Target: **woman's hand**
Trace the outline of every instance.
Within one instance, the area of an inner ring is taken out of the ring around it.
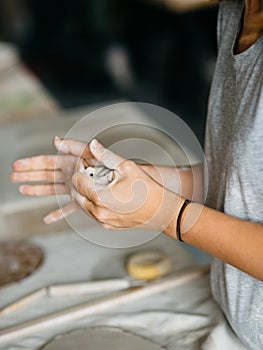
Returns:
[[[71,180],[73,174],[75,173],[77,164],[81,156],[86,166],[93,166],[95,161],[89,150],[88,144],[80,141],[71,140],[67,139],[65,142],[57,137],[55,137],[53,141],[57,150],[68,154],[50,155],[44,155],[28,158],[18,160],[14,162],[13,167],[14,170],[10,176],[11,181],[18,183],[32,183],[19,186],[19,190],[21,194],[32,196],[41,196],[70,194],[71,190],[73,186]],[[46,223],[55,222],[65,217],[80,209],[80,208],[76,203],[72,201],[63,208],[53,211],[43,218]]]
[[[167,232],[171,231],[170,227],[177,216],[178,210],[182,201],[181,197],[163,187],[148,175],[134,162],[121,157],[104,148],[97,140],[93,140],[89,146],[89,148],[95,159],[101,164],[114,171],[113,181],[103,189],[96,189],[96,182],[94,178],[79,173],[75,173],[72,178],[76,191],[72,191],[73,198],[84,211],[90,214],[101,223],[104,228],[115,229],[124,229],[134,228],[139,226],[148,229],[154,229]]]

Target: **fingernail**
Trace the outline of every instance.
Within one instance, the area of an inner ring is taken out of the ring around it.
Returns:
[[[98,148],[102,145],[95,139],[93,139],[90,144],[90,146],[94,149],[100,149]]]

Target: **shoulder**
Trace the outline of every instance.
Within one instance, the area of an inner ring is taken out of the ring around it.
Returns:
[[[221,0],[219,6],[218,16],[217,29],[217,35],[218,45],[219,47],[224,37],[229,31],[233,30],[233,23],[235,23],[237,18],[240,18],[240,16],[243,10],[244,6],[244,0]]]

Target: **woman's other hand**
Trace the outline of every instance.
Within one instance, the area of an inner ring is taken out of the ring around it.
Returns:
[[[20,185],[19,190],[21,194],[31,196],[65,195],[66,194],[70,195],[71,190],[73,186],[71,180],[73,174],[75,173],[77,164],[81,156],[83,161],[87,166],[94,165],[94,157],[90,154],[88,143],[68,139],[64,141],[56,136],[53,141],[54,145],[58,151],[63,152],[56,155],[42,155],[28,158],[20,159],[14,162],[13,167],[14,170],[10,176],[11,181],[17,183],[28,183],[26,184]],[[64,206],[64,207],[51,212],[43,218],[46,223],[51,223],[62,219],[80,209],[76,202],[71,201],[71,202]]]

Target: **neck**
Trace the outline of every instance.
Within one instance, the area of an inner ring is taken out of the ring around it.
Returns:
[[[256,30],[250,25],[252,24],[256,16],[261,13],[262,7],[262,0],[245,0],[245,6],[244,19],[242,29],[237,42],[236,45],[235,51],[236,53],[240,53],[244,51],[248,48],[255,43],[260,36],[262,34],[258,31],[254,31]]]

